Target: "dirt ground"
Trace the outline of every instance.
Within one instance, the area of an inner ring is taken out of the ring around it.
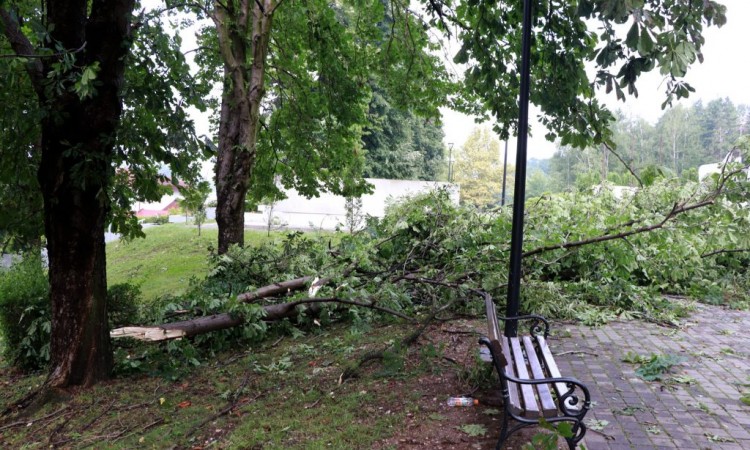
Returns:
[[[280,377],[253,372],[243,360],[249,351],[224,356],[209,369],[196,368],[180,380],[170,381],[158,376],[136,375],[117,378],[88,390],[75,391],[61,401],[35,413],[31,417],[11,415],[0,420],[0,448],[99,448],[212,449],[233,448],[274,449],[285,448],[438,449],[494,449],[499,434],[502,416],[497,377],[488,365],[478,361],[478,340],[484,328],[481,321],[457,320],[432,326],[406,352],[400,369],[392,375],[379,375],[387,364],[383,361],[366,365],[359,377],[337,386],[343,362],[334,362],[321,350],[326,344],[322,341],[279,339],[280,343],[268,343],[257,351],[271,359],[289,353],[302,342],[311,343],[309,354],[295,356],[292,361],[299,372]],[[44,375],[24,376],[7,367],[0,369],[0,398],[4,406],[43,383]],[[336,403],[366,391],[368,398],[354,412],[350,422],[340,421],[332,425],[338,434],[351,436],[328,443],[314,427],[322,421],[335,423],[335,411],[346,411]],[[451,407],[445,404],[449,396],[470,395],[480,400],[479,406]],[[514,436],[505,449],[520,449],[538,430],[529,428]],[[268,408],[285,403],[297,418],[276,418]],[[405,331],[399,326],[388,326],[375,332],[387,337]],[[234,405],[228,405],[225,392],[242,392]],[[328,339],[337,340],[345,330],[329,332]],[[369,440],[359,440],[366,430],[373,430]],[[352,360],[361,357],[361,348],[348,357]],[[274,438],[273,434],[288,428],[287,435]],[[366,345],[382,349],[382,340]],[[247,432],[247,424],[258,424],[255,431]],[[327,394],[335,389],[336,398]]]
[[[502,398],[499,392],[499,382],[489,366],[485,369],[477,362],[478,340],[482,333],[484,321],[458,321],[432,327],[417,343],[417,349],[430,345],[442,349],[440,369],[411,380],[407,380],[400,388],[406,390],[413,390],[421,394],[418,414],[408,414],[403,427],[391,438],[384,440],[380,448],[419,449],[494,449],[499,436],[502,419]],[[505,445],[506,450],[521,449],[539,429],[527,428],[515,434]],[[479,405],[470,407],[451,407],[446,404],[448,396],[471,396],[479,400]],[[473,436],[461,430],[468,425],[482,425],[487,433]]]

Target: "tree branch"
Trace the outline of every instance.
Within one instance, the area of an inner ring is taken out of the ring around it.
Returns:
[[[84,44],[78,48],[74,50],[66,50],[66,51],[49,54],[41,55],[33,53],[29,54],[17,54],[19,53],[11,54],[0,54],[0,59],[5,58],[22,58],[33,59],[54,58],[63,56],[67,54],[72,54],[80,52],[84,50],[86,46],[86,41]]]
[[[559,249],[567,249],[585,245],[619,239],[638,234],[651,231],[662,228],[668,222],[678,215],[691,210],[707,206],[714,203],[714,198],[686,206],[680,206],[679,204],[675,204],[670,212],[658,223],[615,234],[607,234],[581,240],[546,246],[537,248],[533,250],[523,253],[523,258],[544,252]]]
[[[238,326],[244,323],[244,318],[227,313],[201,317],[183,321],[150,326],[124,327],[112,330],[109,335],[113,338],[128,337],[144,341],[161,341],[187,337]],[[293,316],[297,307],[304,304],[335,303],[357,306],[373,309],[395,316],[414,323],[415,319],[392,309],[380,306],[373,302],[367,303],[330,297],[328,298],[307,298],[280,304],[267,305],[263,307],[266,313],[264,320],[271,321]]]
[[[636,180],[641,188],[644,186],[642,181],[630,166],[623,159],[607,142],[603,142],[604,147],[618,159],[625,167]]]
[[[735,253],[750,252],[750,248],[742,248],[740,249],[724,249],[716,250],[706,253],[701,254],[701,258],[705,258],[716,255],[720,254],[729,253]]]
[[[34,90],[41,100],[44,95],[44,69],[41,60],[37,57],[32,44],[20,29],[18,23],[5,8],[0,7],[0,19],[3,23],[4,33],[16,55],[31,58],[26,65],[26,69],[31,79]]]

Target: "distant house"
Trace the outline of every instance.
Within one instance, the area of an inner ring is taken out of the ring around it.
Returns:
[[[164,194],[160,200],[156,202],[133,202],[132,209],[138,217],[142,217],[161,216],[173,214],[175,210],[179,208],[179,201],[183,199],[183,197],[180,192],[180,188],[185,186],[179,185],[175,185],[167,181],[161,181],[161,185],[170,188],[168,193]]]

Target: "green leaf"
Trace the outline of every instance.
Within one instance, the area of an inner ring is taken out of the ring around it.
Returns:
[[[640,38],[638,42],[638,47],[637,49],[641,55],[646,55],[651,53],[654,47],[654,42],[651,37],[647,29],[643,29],[640,35]]]
[[[625,41],[627,46],[632,49],[636,49],[639,42],[639,27],[638,22],[634,21],[634,22],[627,34],[626,41]]]
[[[456,428],[472,437],[486,436],[487,431],[486,426],[479,424],[465,424]]]

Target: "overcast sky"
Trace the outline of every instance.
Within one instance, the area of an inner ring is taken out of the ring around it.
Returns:
[[[689,69],[686,79],[696,90],[688,99],[680,102],[687,106],[700,99],[705,103],[716,98],[728,97],[736,104],[750,104],[750,51],[750,0],[718,0],[727,7],[727,24],[720,28],[712,27],[704,32],[706,40],[703,49],[705,59],[703,64],[696,63]],[[639,98],[628,97],[625,103],[616,101],[614,94],[606,96],[602,91],[600,98],[612,109],[620,109],[628,115],[639,116],[653,123],[662,114],[661,103],[665,100],[663,78],[659,74],[657,69],[638,80]],[[445,137],[444,143],[454,143],[457,149],[463,144],[475,126],[473,118],[444,109],[443,114]],[[529,139],[528,158],[550,158],[556,149],[555,144],[545,141],[542,127],[536,123],[534,110],[529,114],[534,136]],[[509,163],[515,160],[516,138],[511,138],[509,145]]]

